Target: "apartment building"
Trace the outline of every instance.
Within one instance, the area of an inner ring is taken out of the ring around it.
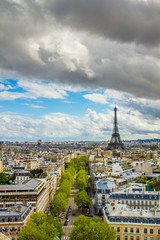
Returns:
[[[132,209],[128,206],[125,204],[120,204],[117,202],[112,202],[107,204],[103,210],[103,215],[104,221],[105,221],[113,227],[116,231],[117,236],[117,240],[160,240],[160,211],[154,208],[152,209],[147,210],[139,209]]]
[[[16,204],[23,204],[25,203],[26,205],[30,204],[34,209],[36,211],[48,212],[54,196],[57,186],[57,176],[54,174],[50,174],[44,179],[37,179],[33,178],[25,181],[21,184],[0,185],[0,208],[5,207],[11,207],[15,205]]]
[[[135,209],[149,209],[153,207],[159,207],[160,205],[160,197],[159,192],[155,191],[145,191],[145,186],[140,185],[136,184],[138,185],[128,187],[121,190],[120,190],[110,193],[110,199],[111,201],[115,201],[117,200],[122,204],[126,204],[134,208]]]
[[[16,175],[15,182],[16,183],[21,183],[25,181],[30,179],[29,174],[30,172],[26,170],[23,170],[15,172],[15,177]]]
[[[31,205],[27,206],[18,204],[19,205],[14,205],[13,207],[9,208],[0,208],[0,232],[4,233],[5,235],[9,237],[9,239],[16,240],[20,239],[19,238],[19,233],[29,220],[32,213],[33,213],[33,209]]]
[[[114,191],[117,187],[116,183],[114,181],[104,180],[99,180],[96,185],[96,189],[95,202],[97,213],[102,213],[102,210],[103,208],[109,200],[110,193]]]

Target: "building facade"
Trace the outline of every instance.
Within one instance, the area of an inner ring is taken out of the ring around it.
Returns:
[[[114,181],[105,180],[101,180],[97,182],[96,187],[95,202],[97,213],[102,213],[103,208],[106,204],[107,202],[108,204],[109,200],[110,193],[114,191],[117,187],[117,186]]]
[[[118,201],[122,204],[126,204],[134,208],[135,209],[149,209],[155,207],[159,207],[160,203],[160,197],[159,192],[155,191],[144,191],[144,186],[140,186],[136,185],[138,186],[132,186],[110,193],[110,201]]]
[[[31,205],[27,206],[23,205],[18,204],[20,205],[14,205],[13,207],[9,208],[0,208],[0,232],[9,237],[9,239],[16,240],[20,239],[19,238],[19,233],[29,220],[32,213],[33,213],[33,209]]]
[[[120,204],[117,202],[111,202],[110,204],[106,204],[105,208],[103,210],[103,215],[104,221],[105,221],[115,229],[117,233],[117,240],[160,240],[160,211],[154,208],[155,209],[149,210],[131,209],[130,207],[125,204]]]

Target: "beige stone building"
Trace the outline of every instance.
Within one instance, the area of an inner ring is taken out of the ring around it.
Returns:
[[[24,182],[21,184],[0,185],[0,208],[4,207],[11,207],[15,205],[16,204],[26,204],[26,205],[30,204],[36,212],[37,211],[48,212],[54,196],[57,186],[57,176],[54,174],[50,174],[44,179],[37,179],[33,178]]]
[[[116,230],[117,240],[159,240],[160,238],[160,212],[154,208],[149,210],[132,209],[125,204],[120,204],[117,202],[111,202],[110,204],[106,204],[105,208],[103,210],[103,216],[104,220]]]
[[[29,220],[32,213],[33,213],[33,209],[31,205],[27,206],[23,205],[14,205],[13,207],[9,208],[5,208],[1,209],[0,207],[0,231],[10,239],[13,240],[19,240],[19,233]]]

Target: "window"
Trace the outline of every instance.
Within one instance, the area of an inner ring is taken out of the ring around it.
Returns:
[[[154,240],[154,238],[152,237],[150,237],[150,240]]]
[[[153,234],[153,229],[150,229],[150,234]]]
[[[140,237],[138,236],[137,235],[136,240],[140,240]]]
[[[147,233],[147,229],[145,227],[144,232],[146,235]]]
[[[127,233],[128,232],[128,228],[125,228],[124,232]]]
[[[132,233],[134,232],[132,227],[130,230],[131,234]]]
[[[120,240],[120,236],[118,234],[117,239],[118,240]]]
[[[130,240],[134,240],[134,237],[132,236],[131,235]]]
[[[139,233],[139,228],[137,228],[136,231],[136,233]]]
[[[117,227],[117,232],[120,232],[120,227]]]
[[[147,240],[147,237],[144,237],[144,240]]]
[[[160,229],[158,229],[158,234],[160,234]]]
[[[126,237],[123,239],[128,240],[128,236],[124,236]]]

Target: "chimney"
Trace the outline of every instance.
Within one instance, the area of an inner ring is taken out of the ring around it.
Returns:
[[[110,205],[113,206],[116,204],[113,202],[111,202]]]
[[[17,206],[16,210],[19,212],[22,212],[22,206],[18,205],[20,206]]]
[[[120,214],[123,215],[124,211],[123,212],[123,207],[121,207]]]

